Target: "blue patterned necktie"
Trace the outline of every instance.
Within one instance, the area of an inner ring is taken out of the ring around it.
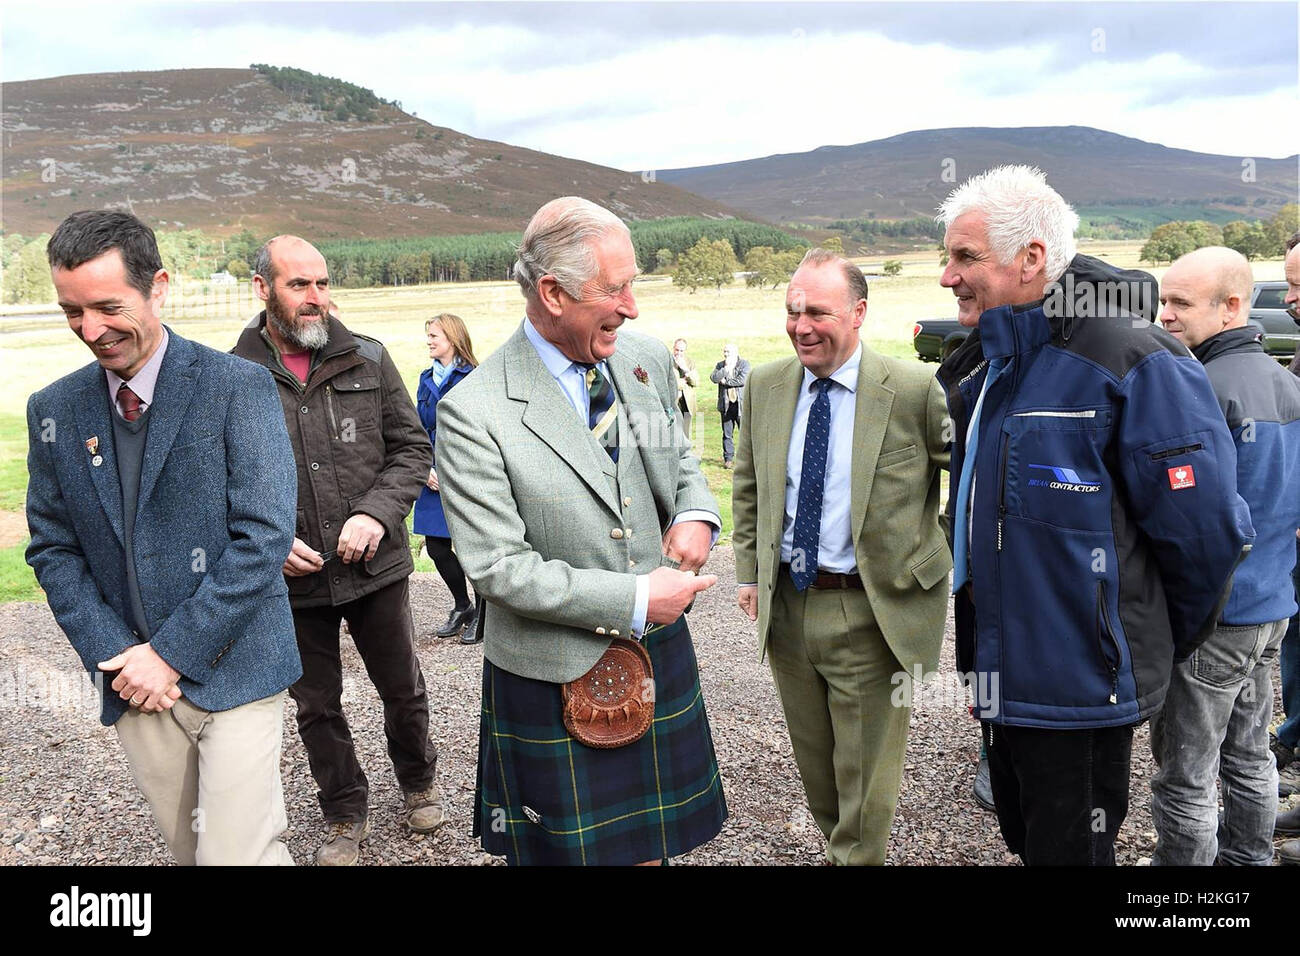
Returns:
[[[809,412],[804,443],[796,513],[793,531],[791,562],[791,578],[797,590],[803,592],[816,578],[818,571],[820,526],[830,431],[830,406],[828,394],[831,383],[830,379],[817,379],[814,384],[818,391]]]
[[[955,505],[955,520],[953,536],[954,569],[952,590],[954,594],[970,579],[969,550],[969,515],[971,487],[979,441],[979,422],[983,409],[983,401],[992,384],[1004,371],[1009,359],[999,358],[990,360],[987,374],[971,420],[969,431],[970,436],[962,466]]]
[[[612,385],[609,379],[601,373],[597,366],[583,363],[574,363],[585,370],[584,377],[589,397],[589,427],[594,437],[605,449],[613,461],[617,462],[619,457],[618,436],[618,406]]]

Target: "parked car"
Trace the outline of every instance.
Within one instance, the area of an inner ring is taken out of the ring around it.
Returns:
[[[971,330],[962,326],[955,320],[932,319],[919,321],[913,326],[913,343],[921,361],[944,361],[965,339]]]
[[[1287,287],[1286,281],[1256,281],[1253,290],[1248,324],[1262,333],[1264,349],[1284,363],[1289,363],[1300,343],[1300,320],[1294,319],[1284,304]]]

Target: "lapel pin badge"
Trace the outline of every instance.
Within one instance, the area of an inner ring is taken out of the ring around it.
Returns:
[[[94,467],[98,467],[102,465],[103,461],[103,457],[98,454],[99,442],[98,436],[92,436],[84,441],[88,452],[92,457],[91,462]]]

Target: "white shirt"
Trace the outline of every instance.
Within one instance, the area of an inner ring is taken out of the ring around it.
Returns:
[[[853,354],[829,377],[830,431],[824,482],[818,551],[818,567],[827,571],[849,573],[857,568],[851,523],[852,460],[857,388],[862,348],[860,341]],[[781,562],[790,563],[802,468],[802,460],[810,410],[817,395],[816,377],[805,368],[795,412],[786,466],[787,473],[781,554]]]
[[[570,360],[553,344],[544,338],[526,316],[523,323],[525,336],[537,351],[544,365],[556,381],[584,424],[589,423],[590,397],[585,378],[586,368]],[[648,574],[637,574],[636,579],[636,592],[631,637],[638,640],[645,630],[649,596]],[[695,520],[708,522],[713,528],[711,546],[716,542],[721,526],[720,517],[707,511],[691,510],[675,515],[672,524]],[[596,366],[604,377],[612,382],[606,361],[601,360]]]

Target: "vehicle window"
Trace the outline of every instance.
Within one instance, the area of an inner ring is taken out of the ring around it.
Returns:
[[[1261,309],[1282,309],[1286,307],[1284,301],[1287,289],[1283,288],[1263,288],[1260,292],[1252,308]]]

